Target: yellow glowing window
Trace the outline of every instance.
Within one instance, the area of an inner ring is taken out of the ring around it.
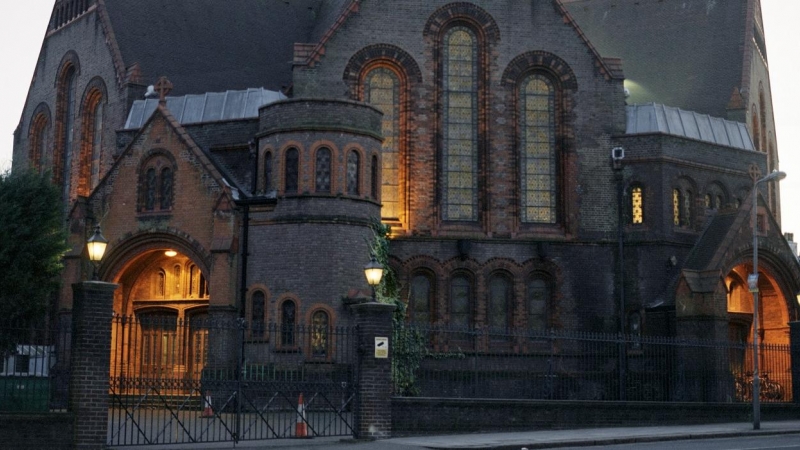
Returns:
[[[369,72],[365,78],[364,87],[365,102],[374,106],[384,113],[382,121],[382,131],[385,139],[382,145],[382,166],[381,195],[382,211],[381,215],[385,218],[398,218],[400,214],[399,184],[400,154],[399,150],[400,138],[400,81],[397,75],[391,70],[383,67],[379,67]]]
[[[674,189],[672,198],[673,206],[673,222],[675,226],[680,226],[681,222],[680,194],[680,192],[678,189]]]
[[[636,186],[631,190],[632,222],[634,224],[643,224],[643,192],[642,187]]]

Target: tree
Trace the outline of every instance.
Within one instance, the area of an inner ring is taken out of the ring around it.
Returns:
[[[0,174],[0,354],[13,349],[15,337],[11,330],[15,328],[29,327],[35,324],[41,327],[53,294],[59,286],[59,275],[63,267],[62,259],[68,249],[65,230],[63,224],[63,208],[59,189],[50,183],[50,174],[41,174],[31,171],[15,171]]]

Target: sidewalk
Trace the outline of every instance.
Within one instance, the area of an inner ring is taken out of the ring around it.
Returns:
[[[752,423],[734,423],[698,425],[646,427],[602,428],[498,433],[484,433],[406,437],[375,441],[357,441],[339,438],[289,439],[264,441],[241,442],[235,445],[231,443],[197,444],[138,447],[144,450],[174,450],[193,449],[217,450],[237,448],[275,450],[283,448],[296,450],[305,449],[326,449],[389,450],[436,449],[458,450],[465,449],[518,450],[524,447],[531,450],[564,447],[621,444],[689,439],[702,439],[762,435],[800,434],[800,421],[783,421],[779,422],[761,422],[761,430],[752,430]],[[123,447],[129,449],[137,447]]]
[[[649,427],[603,428],[571,430],[556,430],[524,432],[412,437],[390,439],[385,442],[435,449],[466,449],[519,450],[523,447],[530,449],[539,449],[575,446],[622,444],[642,442],[667,441],[685,439],[693,439],[731,437],[759,435],[792,434],[800,434],[800,421],[785,421],[780,422],[761,422],[761,430],[753,430],[752,423],[737,423],[698,425]]]

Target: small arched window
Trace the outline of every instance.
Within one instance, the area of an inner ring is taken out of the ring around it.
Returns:
[[[488,311],[488,324],[491,331],[505,333],[511,326],[511,313],[513,310],[513,296],[512,283],[510,279],[507,275],[498,274],[491,277],[488,283],[488,297],[487,301]]]
[[[101,86],[90,89],[82,102],[82,135],[80,145],[79,167],[77,189],[79,195],[88,196],[99,182],[100,174],[100,163],[102,154],[103,117],[104,99],[103,92],[105,88]]]
[[[172,293],[175,297],[183,297],[183,292],[181,288],[181,284],[182,272],[181,267],[178,263],[173,266],[173,270]]]
[[[433,285],[430,275],[419,273],[412,276],[410,287],[408,310],[408,319],[412,322],[423,325],[429,325],[432,321],[431,308],[433,304]]]
[[[290,347],[295,345],[296,310],[296,307],[294,302],[290,300],[285,300],[281,306],[281,346]]]
[[[762,131],[761,129],[760,120],[757,108],[754,103],[751,108],[751,125],[753,137],[753,143],[757,151],[762,151],[761,140],[761,135]]]
[[[532,331],[543,330],[549,326],[549,307],[552,294],[549,282],[547,278],[540,274],[534,274],[528,279],[527,292],[527,315],[528,329]]]
[[[188,298],[208,298],[208,289],[207,282],[204,275],[196,264],[191,264],[188,268]]]
[[[644,194],[643,187],[640,185],[634,185],[631,189],[631,222],[635,225],[644,223]]]
[[[299,161],[299,151],[295,148],[291,148],[286,151],[285,157],[284,174],[284,189],[285,193],[298,193]]]
[[[331,150],[324,147],[317,150],[316,157],[315,188],[315,192],[322,193],[331,193]]]
[[[473,308],[472,293],[472,283],[470,277],[465,274],[457,274],[451,279],[450,292],[450,325],[462,328],[470,328],[473,324],[473,318],[472,314]]]
[[[274,185],[273,164],[273,157],[272,152],[266,152],[264,158],[264,190],[265,194],[269,196],[275,189]]]
[[[310,338],[311,346],[311,355],[315,358],[327,358],[329,345],[329,316],[327,312],[323,310],[318,310],[312,314],[311,321],[311,334]]]
[[[156,298],[162,298],[160,299],[166,298],[166,272],[161,268],[156,275]]]
[[[360,156],[358,152],[352,149],[348,154],[347,161],[347,177],[346,186],[348,195],[355,196],[359,195],[360,191]],[[386,207],[384,203],[384,208]]]
[[[264,338],[266,326],[265,316],[266,306],[265,294],[261,291],[255,291],[251,298],[251,310],[250,333],[251,338],[256,339],[260,339]]]

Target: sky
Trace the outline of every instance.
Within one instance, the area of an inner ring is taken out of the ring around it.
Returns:
[[[782,231],[796,233],[800,241],[800,148],[800,84],[793,82],[792,77],[800,77],[800,53],[797,49],[800,42],[800,26],[796,23],[800,13],[800,0],[762,0],[762,10],[770,69],[770,77],[780,169],[787,173],[787,178],[781,182]],[[18,124],[52,8],[55,0],[29,0],[23,1],[0,0],[0,41],[3,45],[3,68],[0,72],[0,84],[4,98],[0,105],[0,172],[10,167],[13,142],[13,133]]]

